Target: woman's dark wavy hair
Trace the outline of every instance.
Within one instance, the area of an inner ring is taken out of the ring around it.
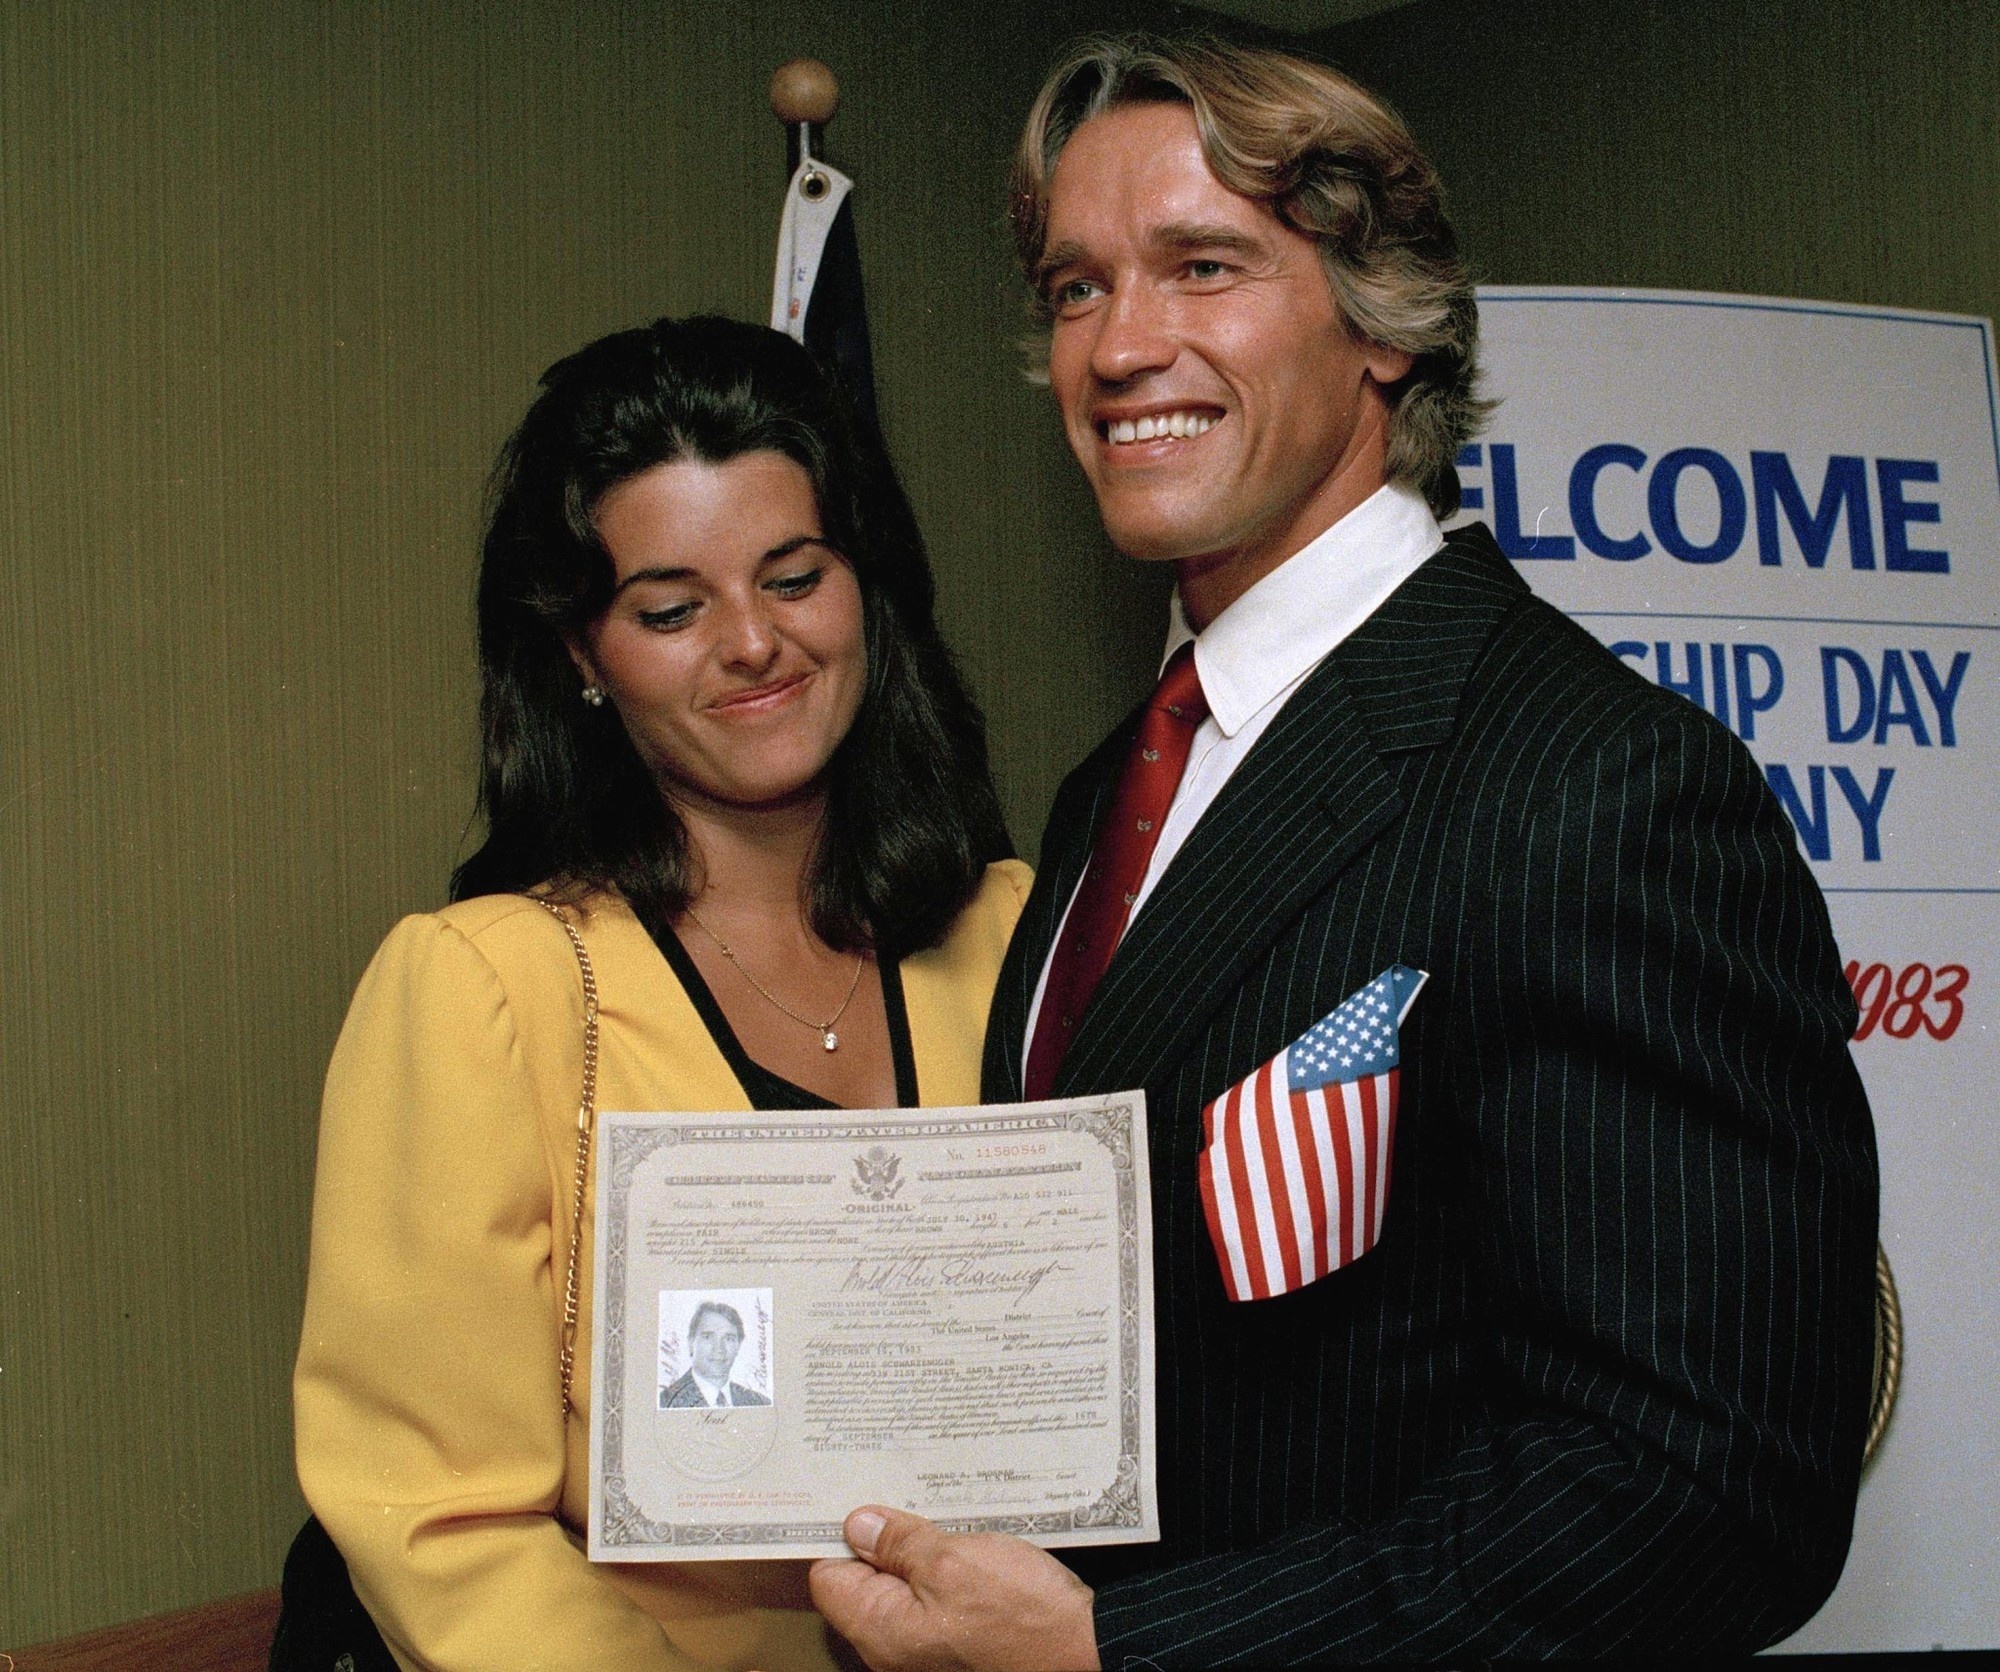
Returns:
[[[984,724],[935,625],[933,578],[913,514],[877,433],[857,420],[834,380],[805,349],[781,333],[716,317],[662,320],[598,340],[550,367],[529,411],[502,451],[492,481],[477,601],[483,754],[479,802],[488,835],[452,877],[452,898],[553,886],[565,899],[616,888],[656,933],[687,907],[700,881],[682,822],[631,744],[614,708],[586,706],[565,643],[610,606],[615,572],[593,517],[608,490],[653,466],[682,459],[714,463],[766,450],[794,460],[811,478],[827,540],[853,565],[863,602],[868,680],[855,722],[832,759],[826,824],[805,883],[808,921],[830,946],[897,954],[935,944],[976,888],[986,862],[1012,853],[988,761]]]

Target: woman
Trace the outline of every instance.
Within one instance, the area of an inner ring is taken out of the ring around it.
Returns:
[[[452,907],[399,924],[364,975],[329,1070],[322,1124],[305,1326],[295,1385],[300,1479],[398,1661],[409,1668],[826,1666],[824,1626],[810,1610],[801,1563],[589,1565],[578,1540],[587,1505],[591,1251],[586,1207],[578,1257],[581,1343],[567,1415],[559,1369],[584,1015],[579,966],[553,902],[580,933],[600,991],[599,1107],[705,1109],[973,1103],[988,998],[1029,878],[1008,852],[978,716],[937,634],[926,555],[891,467],[805,351],[779,334],[713,318],[617,333],[558,363],[500,460],[479,588],[486,842],[455,874]]]

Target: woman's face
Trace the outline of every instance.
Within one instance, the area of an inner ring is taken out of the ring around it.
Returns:
[[[819,792],[828,762],[855,719],[867,680],[862,600],[853,569],[825,542],[811,480],[797,462],[762,450],[715,464],[685,459],[655,466],[609,489],[596,506],[595,524],[614,565],[614,594],[608,609],[569,646],[583,678],[605,690],[640,755],[670,798],[743,808],[782,805]]]

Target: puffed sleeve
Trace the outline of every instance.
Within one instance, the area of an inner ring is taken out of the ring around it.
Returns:
[[[388,936],[358,987],[328,1071],[320,1132],[305,1318],[295,1384],[298,1469],[306,1497],[347,1559],[357,1592],[401,1665],[441,1672],[616,1667],[625,1672],[688,1667],[652,1618],[597,1573],[556,1517],[564,1466],[555,1293],[563,1250],[552,1248],[556,1169],[535,1112],[533,1088],[501,979],[469,938],[440,917],[409,917]]]

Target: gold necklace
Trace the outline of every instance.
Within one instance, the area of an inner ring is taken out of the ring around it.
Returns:
[[[771,1004],[785,1015],[819,1033],[825,1050],[830,1053],[838,1050],[839,1038],[834,1028],[849,1006],[856,993],[866,958],[865,952],[857,954],[855,970],[847,993],[834,1013],[823,1023],[817,1023],[793,1010],[760,982],[742,963],[729,945],[706,924],[690,906],[686,914],[716,946],[737,971]]]

